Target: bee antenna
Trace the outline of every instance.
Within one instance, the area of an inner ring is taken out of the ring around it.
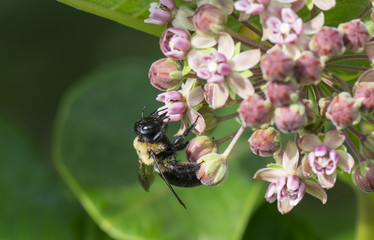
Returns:
[[[167,107],[164,107],[160,108],[156,110],[149,114],[149,116],[151,116],[155,115],[155,114],[160,112],[163,111],[167,110]]]
[[[144,112],[146,107],[144,105],[143,107],[141,115],[142,120],[144,117]]]

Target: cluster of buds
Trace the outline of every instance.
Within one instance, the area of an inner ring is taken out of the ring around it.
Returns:
[[[244,131],[248,129],[253,131],[248,141],[250,149],[255,155],[274,158],[275,162],[256,172],[254,178],[270,183],[265,195],[267,202],[278,201],[278,209],[282,214],[287,213],[300,202],[306,192],[326,203],[327,199],[326,189],[334,188],[338,173],[352,175],[352,179],[360,189],[366,192],[374,192],[374,133],[364,129],[374,129],[374,68],[370,68],[370,62],[374,65],[374,42],[370,41],[370,33],[361,18],[371,10],[371,4],[355,19],[337,26],[325,26],[323,11],[329,10],[337,4],[335,0],[312,0],[313,8],[310,20],[304,22],[299,13],[307,2],[302,0],[205,0],[187,1],[177,6],[173,0],[160,0],[150,6],[150,18],[144,21],[151,24],[166,25],[160,40],[160,48],[165,57],[152,64],[149,73],[150,84],[162,91],[155,99],[166,104],[157,111],[167,116],[164,121],[181,122],[180,134],[192,123],[196,121],[195,138],[191,140],[186,149],[188,161],[199,163],[201,168],[195,173],[203,184],[211,186],[221,183],[227,175],[230,152]],[[217,126],[222,122],[234,118],[239,122],[238,131],[216,140],[212,137]],[[229,18],[250,29],[261,38],[261,43],[229,28],[227,24]],[[226,116],[217,116],[216,109],[235,106],[238,111]],[[295,142],[289,142],[282,148],[282,138],[288,134],[294,134]],[[350,66],[349,61],[357,59],[368,60],[361,66]],[[229,139],[233,139],[223,153],[219,153],[219,145]],[[256,30],[252,15],[258,15],[262,31]],[[345,70],[358,72],[355,76],[348,79],[344,77]],[[346,65],[338,65],[333,63],[345,61]],[[356,147],[355,142],[360,142],[360,148]]]

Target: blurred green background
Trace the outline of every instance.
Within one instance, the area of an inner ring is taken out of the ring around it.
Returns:
[[[86,212],[56,170],[56,166],[52,161],[52,146],[56,116],[77,124],[71,126],[70,131],[79,135],[60,137],[69,140],[87,136],[85,131],[97,130],[101,123],[115,122],[121,127],[116,134],[115,128],[108,127],[110,151],[116,151],[122,147],[132,149],[132,123],[139,117],[142,106],[147,106],[149,111],[157,105],[153,100],[158,92],[147,83],[147,70],[152,62],[161,57],[157,38],[110,21],[75,9],[55,1],[39,0],[32,1],[20,0],[0,2],[0,139],[0,239],[112,239],[101,229],[109,229],[102,221],[99,227]],[[233,219],[244,224],[244,239],[352,239],[354,235],[356,211],[354,193],[350,188],[340,181],[333,190],[328,191],[329,198],[327,204],[323,205],[309,195],[287,216],[280,215],[275,204],[263,203],[264,187],[253,192],[253,199],[245,202],[254,211],[247,226],[248,217]],[[95,196],[98,185],[104,189],[118,185],[130,180],[134,182],[136,200],[144,198],[136,195],[140,188],[133,176],[124,176],[120,167],[122,151],[112,163],[108,154],[110,166],[96,164],[90,169],[90,158],[80,165],[73,162],[66,165],[77,177],[80,171],[86,174],[78,177],[78,181],[87,183],[88,196]],[[245,158],[256,160],[248,150],[237,165],[244,177],[233,181],[233,170],[226,184],[210,191],[218,195],[228,208],[211,208],[212,219],[218,219],[227,210],[243,211],[229,206],[235,201],[250,196],[252,190],[246,189],[247,185],[235,184],[242,181],[249,181],[256,168],[243,171],[247,165]],[[135,231],[144,228],[149,230],[149,236],[166,236],[170,239],[181,234],[181,239],[194,239],[168,227],[169,222],[162,222],[167,225],[147,228],[147,218],[158,221],[159,214],[156,210],[150,214],[137,215],[136,219],[144,219],[133,222]],[[105,197],[114,201],[119,207],[127,201],[125,193],[116,195],[116,188],[93,205],[117,213],[116,205],[110,206]],[[175,225],[179,221],[187,226],[186,232],[195,225],[204,225],[199,215],[183,212],[178,207]],[[93,146],[82,141],[82,146],[64,146],[65,160],[70,158],[65,154],[77,155],[81,149],[86,150]],[[155,190],[162,188],[162,194],[168,197],[167,206],[175,201],[159,179]],[[191,192],[180,190],[188,207],[197,195],[191,195]],[[109,176],[112,169],[115,175],[123,178],[108,178],[89,175],[97,173],[99,168]],[[87,117],[96,116],[97,122],[83,130],[75,126],[84,127]],[[90,88],[83,83],[78,83],[81,78],[95,87],[86,94],[82,89]],[[81,118],[66,118],[70,112],[86,114]],[[114,105],[113,110],[122,109],[121,115],[113,115],[107,107]],[[68,91],[63,110],[58,111],[62,98]],[[202,191],[209,192],[208,188],[203,187],[193,192],[204,197]],[[110,139],[121,139],[120,135],[126,135],[126,141],[111,143]],[[224,197],[226,187],[238,195]],[[201,239],[213,239],[214,233],[207,232]],[[103,216],[95,216],[94,209],[90,213],[97,223]],[[127,88],[125,97],[114,90]],[[85,202],[86,195],[80,195],[80,199],[87,207],[91,202]],[[86,109],[90,104],[83,99],[98,100],[92,103],[92,108]],[[185,222],[184,215],[196,220],[196,222]],[[114,101],[101,106],[101,99]],[[103,83],[106,77],[110,80],[107,89]],[[256,162],[257,167],[265,167],[265,162]],[[124,70],[114,72],[121,64]],[[138,68],[130,68],[135,64],[143,64]],[[131,83],[140,79],[144,83]],[[123,83],[122,75],[129,84]],[[135,152],[128,152],[134,158]],[[131,167],[136,166],[136,158],[133,163]],[[258,196],[262,200],[256,203]],[[76,194],[81,190],[74,189]],[[76,183],[70,182],[70,187]],[[114,144],[116,148],[110,148]]]

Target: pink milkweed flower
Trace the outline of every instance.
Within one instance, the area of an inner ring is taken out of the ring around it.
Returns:
[[[302,19],[295,14],[291,8],[283,8],[281,11],[281,19],[274,16],[270,16],[266,21],[266,26],[270,29],[272,33],[267,37],[272,43],[281,45],[286,44],[296,44],[298,41],[298,37],[303,31],[303,23]]]
[[[239,21],[247,21],[250,17],[251,15],[255,14],[259,14],[263,12],[265,8],[264,3],[266,3],[269,1],[267,0],[258,1],[254,0],[239,0],[240,1],[236,1],[234,4],[235,9],[240,12]]]
[[[164,121],[173,122],[181,121],[181,128],[177,134],[183,133],[186,128],[192,123],[196,121],[195,131],[199,134],[205,131],[206,123],[202,115],[198,111],[199,105],[204,99],[204,91],[202,85],[197,83],[196,79],[189,79],[182,85],[182,89],[179,91],[171,91],[159,94],[156,99],[157,100],[165,103],[165,106],[159,108],[159,114],[167,113]]]
[[[312,0],[313,4],[320,9],[324,11],[326,11],[332,9],[336,4],[336,0]],[[298,5],[298,9],[301,9],[306,3],[306,1],[304,0],[295,0],[297,1],[293,1],[293,5]]]
[[[172,28],[167,28],[163,33],[160,39],[160,47],[165,56],[176,60],[180,60],[184,58],[186,55],[191,46],[190,41],[190,37],[189,33],[185,30],[184,29]]]
[[[150,12],[149,18],[144,20],[145,23],[148,23],[158,25],[163,25],[170,21],[172,17],[172,15],[171,11],[175,9],[175,4],[174,0],[159,0],[158,4],[157,2],[150,3],[149,13]]]
[[[189,53],[187,57],[189,65],[199,78],[207,80],[208,84],[205,85],[205,98],[210,105],[214,109],[224,106],[229,96],[229,88],[235,93],[244,99],[253,94],[254,92],[254,88],[248,78],[244,76],[241,72],[246,71],[254,66],[259,62],[261,54],[259,49],[248,50],[237,54],[235,54],[235,45],[233,39],[228,33],[220,32],[218,38],[218,50],[210,49],[212,53],[208,53],[202,52],[196,49],[192,49]]]
[[[298,204],[306,192],[321,200],[324,204],[327,200],[327,195],[324,189],[319,184],[312,180],[305,178],[302,174],[299,165],[298,167],[299,157],[299,152],[295,143],[289,141],[283,153],[280,157],[280,162],[276,164],[269,164],[267,168],[260,169],[255,174],[253,178],[269,182],[270,184],[265,195],[266,201],[272,202],[277,201],[278,210],[283,214],[285,214],[292,210],[292,208]]]
[[[299,140],[298,145],[306,154],[302,160],[302,168],[304,176],[307,177],[317,176],[318,181],[322,187],[328,189],[333,187],[336,181],[337,172],[336,174],[337,167],[350,174],[353,170],[355,163],[353,158],[350,154],[346,152],[346,148],[343,144],[345,140],[345,135],[337,130],[330,130],[324,135],[319,136],[312,134],[306,134]]]

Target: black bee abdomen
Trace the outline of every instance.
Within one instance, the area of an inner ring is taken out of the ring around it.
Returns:
[[[172,161],[166,161],[162,163],[163,174],[170,184],[181,187],[192,187],[196,186],[201,185],[201,184],[200,180],[196,177],[196,171],[200,168],[199,164],[194,163],[190,162],[181,162],[174,160],[170,160]]]

